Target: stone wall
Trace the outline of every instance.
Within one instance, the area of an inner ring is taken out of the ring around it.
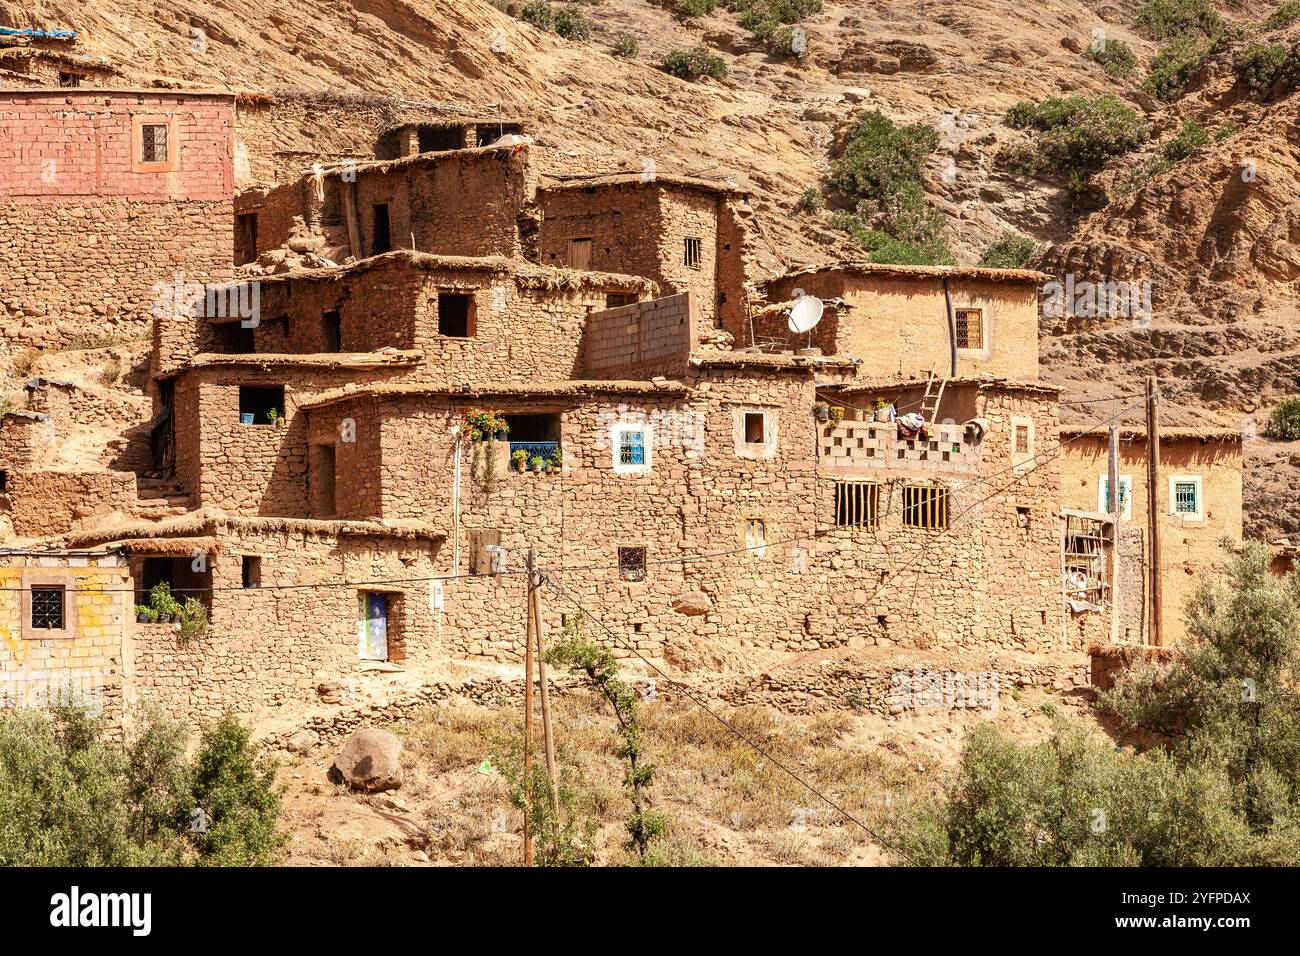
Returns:
[[[685,372],[685,363],[695,346],[700,321],[699,308],[694,293],[686,293],[591,313],[587,318],[584,362],[587,374],[594,378],[650,378],[656,374],[680,378]]]

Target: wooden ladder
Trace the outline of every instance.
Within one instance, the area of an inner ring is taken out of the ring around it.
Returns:
[[[934,370],[929,370],[924,396],[921,403],[921,413],[927,425],[934,424],[937,420],[937,414],[948,379],[937,375]]]

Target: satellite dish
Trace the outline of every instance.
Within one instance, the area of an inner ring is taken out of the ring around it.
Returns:
[[[803,296],[790,312],[788,320],[788,326],[791,331],[797,333],[807,333],[817,325],[821,318],[824,310],[824,304],[819,298],[812,296]]]

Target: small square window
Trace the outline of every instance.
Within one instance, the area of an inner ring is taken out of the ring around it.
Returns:
[[[146,123],[141,125],[141,162],[146,163],[168,163],[169,150],[168,137],[168,125],[164,123]]]
[[[956,309],[955,314],[955,319],[957,347],[961,349],[980,349],[984,348],[983,337],[983,320],[982,309]]]
[[[1186,475],[1173,475],[1169,481],[1170,513],[1183,518],[1200,519],[1204,518],[1204,509],[1202,497],[1202,484],[1200,476]]]
[[[440,335],[460,338],[473,337],[475,333],[474,295],[462,293],[438,293],[438,330]]]
[[[619,574],[621,579],[627,581],[644,581],[646,577],[646,548],[642,546],[632,546],[617,548],[619,567]]]
[[[648,426],[636,425],[616,425],[613,430],[613,467],[616,472],[625,473],[647,472],[650,468],[652,455],[652,436]]]
[[[31,588],[31,625],[33,629],[54,630],[61,630],[65,629],[64,604],[64,588],[60,586],[43,586]]]
[[[749,444],[762,444],[765,440],[765,413],[757,413],[747,412],[744,416],[744,424],[745,442]]]
[[[1120,503],[1121,520],[1132,520],[1132,477],[1120,475]],[[1111,504],[1108,487],[1108,476],[1104,474],[1098,477],[1098,511],[1107,514],[1111,513]]]
[[[693,237],[687,237],[684,241],[684,263],[687,267],[694,268],[700,268],[702,259],[702,239]]]
[[[241,575],[242,587],[246,589],[257,588],[261,586],[262,574],[262,557],[252,555],[243,555],[241,563]]]
[[[860,481],[836,481],[835,486],[835,523],[837,527],[857,527],[871,529],[878,527],[879,486],[876,482]]]
[[[241,423],[247,425],[272,425],[285,416],[285,391],[283,386],[269,387],[239,386],[239,407]]]

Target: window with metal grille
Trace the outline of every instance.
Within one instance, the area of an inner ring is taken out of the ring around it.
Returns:
[[[141,161],[145,163],[164,163],[168,161],[168,124],[142,124],[141,129]]]
[[[688,237],[684,239],[684,263],[687,267],[696,268],[700,268],[702,257],[702,241],[700,238]]]
[[[964,349],[983,349],[983,333],[982,310],[978,309],[956,309],[955,314],[955,319],[957,347]]]
[[[64,588],[60,586],[48,586],[44,587],[33,587],[31,593],[31,625],[33,629],[63,630],[65,626],[64,615]]]
[[[618,547],[617,551],[618,555],[619,571],[620,579],[628,581],[644,581],[646,577],[646,547],[630,546],[632,547]]]
[[[1015,453],[1026,455],[1030,453],[1030,429],[1028,425],[1017,425],[1015,428]]]
[[[628,429],[619,433],[619,462],[624,465],[642,466],[646,463],[645,456],[645,431]]]
[[[837,527],[859,527],[871,529],[878,527],[879,515],[879,486],[876,482],[860,481],[835,481],[835,523]]]
[[[761,556],[765,555],[766,535],[765,520],[761,518],[750,518],[745,520],[744,529],[744,547],[752,553]]]
[[[1195,481],[1174,481],[1174,496],[1175,513],[1182,514],[1199,514],[1198,485]]]
[[[903,526],[931,530],[946,530],[949,522],[948,489],[937,485],[905,485],[902,490],[902,514]]]

